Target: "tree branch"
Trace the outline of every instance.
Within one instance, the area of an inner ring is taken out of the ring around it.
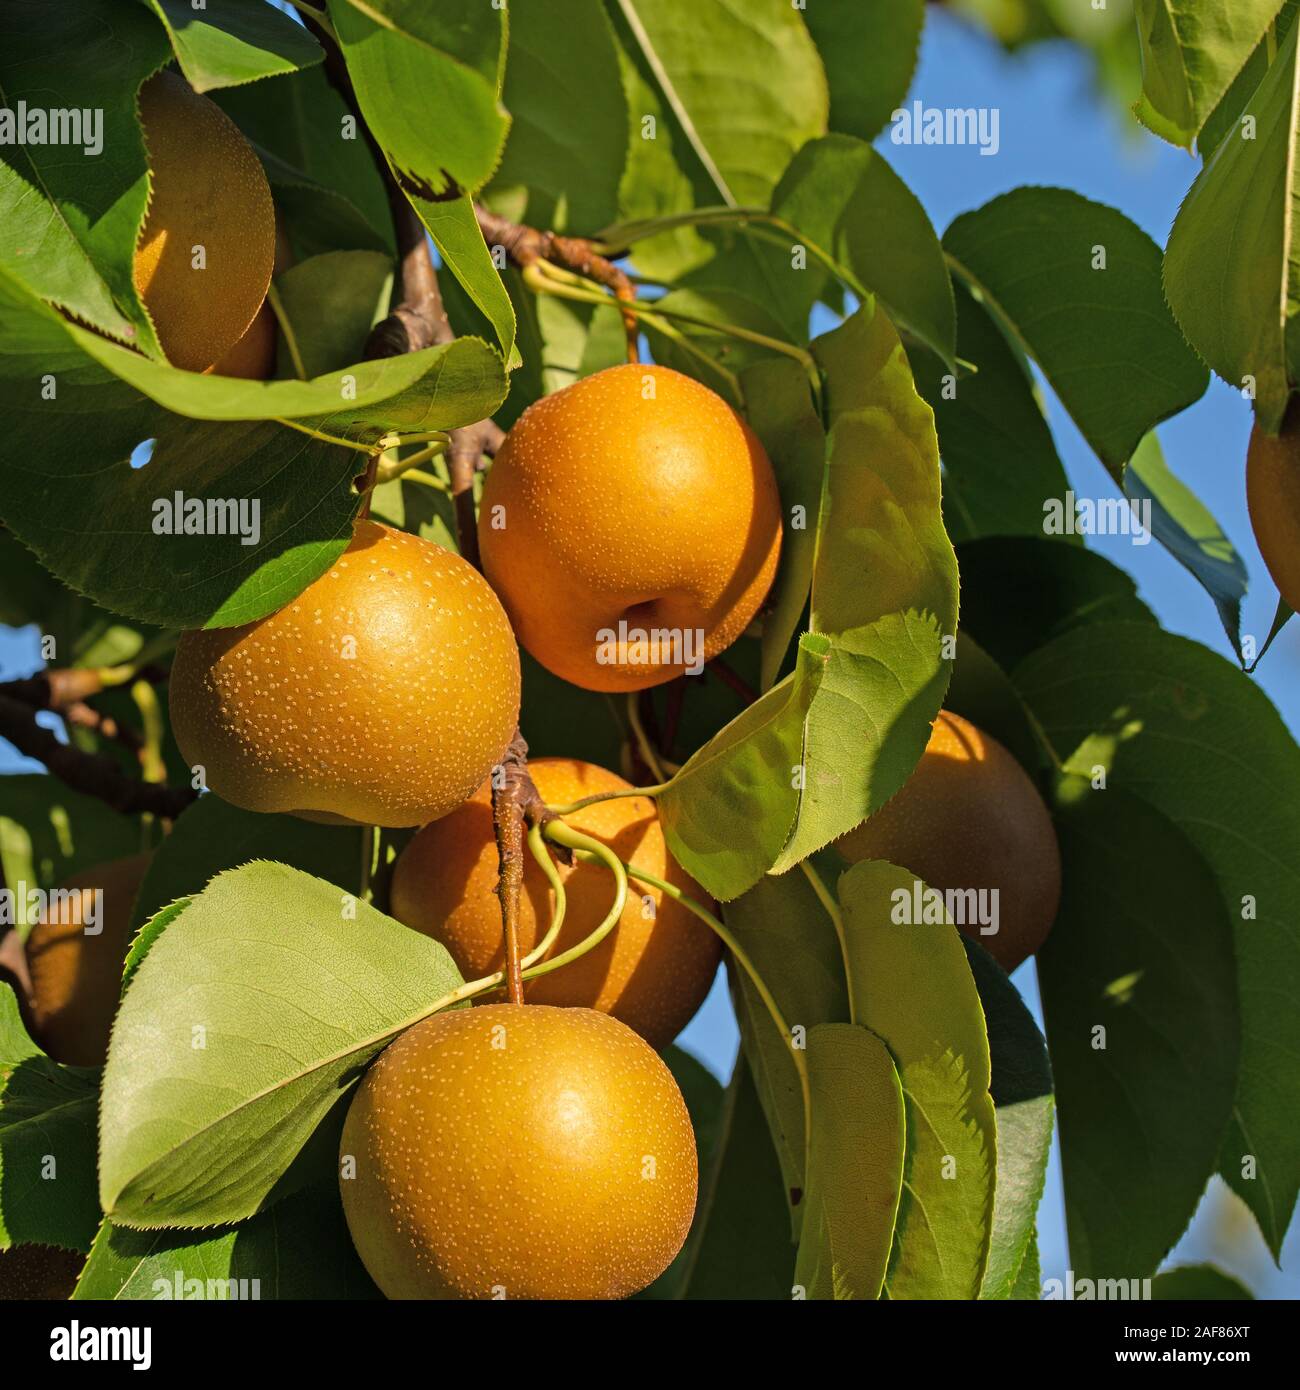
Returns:
[[[518,910],[524,870],[523,850],[524,826],[542,825],[551,817],[527,769],[527,745],[517,728],[502,762],[502,785],[493,789],[493,814],[499,861],[499,877],[496,891],[501,903],[504,933],[506,989],[510,1003],[524,1003],[518,923]]]
[[[0,736],[8,740],[21,753],[42,762],[50,772],[70,788],[97,798],[120,812],[131,814],[146,812],[173,820],[198,797],[192,789],[145,782],[129,777],[114,759],[104,754],[86,752],[70,744],[62,743],[55,734],[37,723],[39,707],[0,693]]]
[[[589,278],[610,289],[618,300],[628,304],[636,299],[635,288],[626,273],[613,262],[596,252],[588,239],[563,236],[515,223],[476,203],[475,210],[479,227],[489,245],[500,245],[513,263],[522,269],[539,260],[544,260]],[[638,362],[639,328],[635,314],[624,308],[622,315],[628,346],[628,362]]]

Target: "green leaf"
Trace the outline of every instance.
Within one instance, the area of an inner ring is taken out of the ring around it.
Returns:
[[[147,201],[147,159],[133,98],[140,84],[171,57],[165,32],[142,5],[116,5],[109,24],[100,0],[67,0],[53,7],[41,0],[16,0],[5,6],[6,42],[0,50],[0,105],[16,111],[20,101],[40,110],[59,109],[96,112],[102,121],[102,151],[92,156],[60,144],[0,144],[0,266],[39,296],[62,306],[83,322],[107,334],[136,343],[142,351],[160,355],[157,340],[133,285],[134,248]]]
[[[706,202],[764,206],[792,155],[809,139],[825,133],[829,99],[822,65],[798,11],[783,0],[750,0],[741,8],[727,0],[610,0],[629,37],[629,45],[662,100],[674,128],[673,150]]]
[[[513,119],[502,159],[486,194],[495,206],[515,188],[541,193],[547,206],[543,217],[526,199],[515,220],[588,235],[615,219],[628,142],[629,116],[613,34],[601,0],[567,0],[561,20],[545,0],[518,0],[510,9],[504,99]]]
[[[607,3],[617,46],[619,69],[628,112],[626,159],[619,189],[619,219],[655,218],[685,212],[695,206],[695,189],[684,165],[692,159],[686,134],[674,123],[667,100],[656,85],[655,77],[615,4]],[[693,267],[710,261],[715,249],[690,227],[683,227],[642,243],[636,250],[636,268],[648,276],[674,283]],[[718,196],[704,195],[707,203]]]
[[[657,803],[674,856],[720,901],[736,897],[767,871],[783,872],[858,824],[902,786],[921,754],[949,676],[941,639],[956,627],[957,579],[955,559],[941,523],[938,459],[931,411],[916,395],[905,355],[890,321],[868,300],[849,321],[813,344],[825,377],[830,432],[812,580],[812,632],[801,638],[794,671],[695,753]]]
[[[648,306],[665,315],[675,334],[671,337],[650,319],[642,322],[655,361],[701,381],[748,415],[759,402],[750,400],[743,384],[737,390],[737,376],[758,362],[779,360],[771,347],[735,337],[726,330],[735,327],[780,341],[789,341],[785,329],[762,304],[731,289],[697,288],[689,286],[672,290]],[[779,358],[803,379],[805,396],[811,377],[793,358]],[[704,322],[687,322],[670,319],[673,311]]]
[[[802,872],[766,877],[724,909],[726,923],[770,990],[787,1025],[808,1032],[820,1025],[850,1021],[842,955],[831,921]],[[791,1039],[780,1034],[748,975],[738,968],[732,971],[734,1001],[745,1058],[764,1112],[780,1166],[791,1233],[798,1237],[805,1213],[805,1127],[802,1094],[791,1052]]]
[[[813,2],[801,11],[822,58],[830,89],[830,128],[869,141],[879,134],[908,92],[915,69],[925,16],[925,0],[861,0],[848,6]]]
[[[1081,774],[1060,789],[1058,824],[1065,891],[1056,925],[1038,956],[1040,988],[1056,1080],[1071,1266],[1084,1277],[1147,1277],[1187,1227],[1214,1167],[1232,1107],[1237,1072],[1238,1024],[1231,924],[1213,875],[1189,840],[1156,809],[1116,785],[1094,792]]]
[[[1208,160],[1239,120],[1245,107],[1263,79],[1300,6],[1296,0],[1284,0],[1277,19],[1258,44],[1202,127],[1197,142],[1197,150],[1203,160]]]
[[[1062,189],[1022,187],[954,220],[943,240],[954,269],[1038,365],[1087,440],[1117,482],[1144,434],[1160,421],[1184,409],[1204,394],[1209,377],[1182,337],[1164,301],[1160,280],[1160,251],[1154,242],[1122,213]]]
[[[1240,1281],[1209,1263],[1176,1267],[1159,1273],[1152,1281],[1151,1296],[1153,1300],[1192,1301],[1232,1301],[1253,1300],[1253,1295]]]
[[[794,1255],[780,1173],[748,1067],[741,1056],[721,1102],[707,1164],[702,1163],[696,1218],[681,1256],[667,1273],[676,1276],[669,1290],[659,1291],[655,1296],[710,1300],[773,1300],[790,1298]]]
[[[133,913],[133,927],[138,929],[171,901],[197,896],[217,874],[259,860],[274,860],[329,882],[348,892],[359,893],[362,833],[359,827],[322,825],[290,815],[250,812],[231,805],[214,794],[206,794],[181,813],[156,852],[140,888]]]
[[[882,1041],[867,1029],[851,1024],[823,1024],[808,1031],[807,1047],[812,1109],[807,1202],[795,1272],[795,1285],[807,1299],[878,1299],[888,1263],[903,1179],[904,1151],[904,1100],[898,1073]]]
[[[206,1226],[240,1221],[274,1201],[281,1178],[324,1117],[345,1097],[368,1063],[397,1033],[426,1016],[434,1003],[462,982],[444,948],[327,883],[280,864],[257,863],[218,876],[155,940],[129,984],[114,1029],[101,1097],[100,1195],[103,1209],[115,1224],[141,1228]]]
[[[329,567],[347,545],[360,498],[350,487],[361,456],[268,422],[214,425],[158,415],[152,425],[158,432],[152,460],[143,469],[129,467],[130,443],[100,439],[101,458],[80,457],[75,474],[56,450],[24,452],[8,472],[0,502],[6,522],[64,582],[109,607],[143,621],[184,628],[234,625],[252,621],[283,606]],[[243,545],[240,534],[158,534],[154,529],[159,501],[173,505],[177,489],[188,499],[244,499],[244,522],[252,527],[251,503],[258,503],[257,544]],[[86,416],[57,415],[68,448],[74,433],[86,429]],[[151,556],[147,575],[136,567],[143,546]],[[304,489],[298,481],[303,474],[316,477],[315,490]]]
[[[386,314],[394,267],[389,256],[373,251],[333,251],[295,264],[276,280],[275,288],[288,326],[281,346],[281,373],[311,379],[362,359],[370,328]]]
[[[341,249],[395,250],[390,210],[382,176],[361,133],[346,138],[352,114],[320,66],[297,71],[268,82],[221,90],[214,98],[254,145],[266,170],[277,208],[277,217],[297,258]]]
[[[140,852],[140,824],[111,809],[102,801],[67,788],[55,778],[42,773],[5,775],[0,781],[0,864],[6,884],[17,893],[21,885],[46,889],[57,886],[74,874],[108,861]]]
[[[73,1296],[74,1300],[240,1299],[281,1300],[319,1299],[324,1300],[376,1299],[381,1297],[355,1254],[336,1191],[309,1189],[294,1194],[237,1226],[196,1233],[168,1230],[133,1230],[103,1222]]]
[[[812,594],[813,630],[833,634],[852,634],[888,615],[915,611],[933,616],[944,633],[956,629],[958,583],[955,556],[942,524],[937,441],[932,412],[917,394],[907,358],[890,319],[867,301],[845,323],[814,341],[813,352],[825,374],[830,446],[819,524]]]
[[[955,542],[991,535],[1043,535],[1045,500],[1064,497],[1069,485],[1025,359],[1008,340],[989,311],[959,279],[953,286],[957,310],[957,356],[978,370],[957,377],[934,355],[920,348],[910,352],[920,394],[933,407],[944,473],[943,500],[946,529]],[[1067,543],[1081,544],[1079,537],[1067,536]]]
[[[346,544],[359,500],[349,484],[364,465],[362,453],[259,418],[312,412],[330,434],[349,431],[374,441],[388,428],[449,428],[485,417],[500,401],[505,385],[500,357],[483,343],[470,338],[305,382],[259,383],[203,376],[155,363],[63,321],[0,274],[0,385],[15,462],[0,479],[0,516],[63,582],[119,613],[164,626],[234,625],[252,620],[283,605],[330,565]],[[259,505],[258,542],[247,547],[233,534],[155,534],[158,499],[173,499],[177,488],[192,499]],[[204,424],[161,413],[131,385],[172,409],[240,423]],[[140,442],[156,439],[149,464],[133,470],[128,461]],[[152,564],[144,575],[137,564],[141,539],[147,539]],[[47,395],[52,388],[61,409],[52,412]],[[316,478],[313,489],[300,485],[304,475]]]
[[[489,4],[448,10],[413,0],[329,0],[328,7],[363,116],[408,194],[432,201],[454,200],[477,191],[489,178],[500,160],[509,122],[499,98],[505,39],[504,10]]]
[[[763,618],[761,688],[770,689],[778,676],[799,625],[811,590],[819,511],[826,457],[826,435],[810,390],[807,376],[797,362],[784,358],[770,358],[747,368],[741,378],[748,406],[747,418],[771,459],[778,484],[785,520],[780,564],[772,590],[771,606]]]
[[[1045,1042],[1015,986],[987,952],[975,942],[962,938],[985,1018],[991,1065],[990,1093],[996,1106],[997,1156],[994,1211],[988,1263],[979,1295],[983,1299],[1015,1298],[1017,1282],[1034,1246],[1036,1215],[1043,1191],[1054,1120],[1053,1078]]]
[[[809,245],[810,259],[832,263],[840,277],[860,299],[873,292],[901,329],[916,336],[948,364],[954,359],[956,325],[953,292],[942,248],[922,205],[880,154],[866,142],[837,133],[808,143],[797,153],[772,196],[771,210]],[[781,270],[800,285],[809,310],[821,290],[821,277],[790,266],[788,252]]]
[[[99,1217],[95,1185],[97,1069],[62,1066],[46,1056],[29,1038],[20,1017],[16,995],[9,986],[0,982],[0,1249],[23,1243],[48,1244],[81,1251],[89,1249]]]
[[[1170,470],[1154,431],[1143,439],[1126,472],[1124,488],[1126,495],[1138,504],[1151,503],[1151,533],[1198,581],[1213,600],[1226,634],[1241,658],[1240,611],[1249,581],[1244,562],[1210,511],[1194,492]]]
[[[444,265],[451,270],[471,301],[493,327],[503,358],[513,366],[518,363],[515,344],[516,322],[512,303],[478,225],[472,199],[467,195],[457,199],[430,199],[408,189],[408,197],[434,241]]]
[[[0,271],[0,399],[8,409],[33,417],[23,421],[35,448],[48,442],[51,385],[64,414],[104,411],[112,438],[138,443],[147,436],[148,414],[125,416],[133,397],[108,379],[110,374],[171,412],[195,419],[242,421],[296,418],[332,437],[355,437],[358,448],[392,430],[420,431],[472,423],[490,414],[506,393],[501,357],[480,340],[469,338],[389,358],[358,363],[314,381],[259,382],[188,372],[148,359],[67,322]]]
[[[242,84],[320,63],[324,57],[321,47],[304,27],[270,4],[250,4],[245,0],[206,0],[200,9],[187,0],[146,0],[165,27],[179,66],[192,87],[199,92]]]
[[[1040,1256],[1036,1228],[1031,1234],[1030,1243],[1009,1297],[1018,1301],[1039,1301],[1042,1296],[1042,1282]]]
[[[1061,758],[1086,775],[1096,763],[1109,768],[1108,783],[1145,800],[1186,836],[1209,868],[1235,925],[1241,1049],[1232,1122],[1220,1153],[1221,1174],[1253,1210],[1271,1250],[1278,1252],[1300,1187],[1300,1138],[1291,1119],[1300,1105],[1300,1079],[1293,1062],[1300,1049],[1300,1014],[1277,1003],[1300,992],[1300,966],[1294,949],[1293,904],[1300,896],[1300,810],[1292,789],[1300,783],[1300,750],[1267,698],[1247,676],[1200,645],[1144,625],[1108,623],[1077,629],[1030,656],[1014,673],[1017,684]],[[1159,921],[1174,921],[1162,904]]]
[[[1140,120],[1162,138],[1190,150],[1196,137],[1278,13],[1283,0],[1232,0],[1232,4],[1208,4],[1194,0],[1135,0],[1143,64],[1143,95],[1134,108]]]
[[[989,1043],[979,997],[958,932],[948,921],[933,926],[895,921],[897,894],[911,901],[916,880],[913,874],[885,862],[865,861],[850,868],[839,880],[853,1019],[885,1041],[901,1078],[906,1128],[903,1191],[886,1285],[890,1299],[977,1298],[990,1253],[997,1141],[990,1077]]]
[[[524,288],[518,271],[507,266],[501,276],[515,311],[521,365],[511,372],[508,397],[492,416],[504,428],[510,427],[526,407],[542,395],[556,391],[597,370],[626,361],[626,336],[619,311],[609,306],[594,306],[545,295],[537,295]],[[458,335],[488,331],[488,322],[455,280],[450,279],[442,292],[451,323]]]
[[[1124,571],[1094,551],[1039,537],[990,538],[962,543],[957,550],[962,579],[962,634],[972,636],[1007,672],[1036,649],[1082,625],[1101,622],[1156,622],[1155,617],[1139,598],[1135,581]]]
[[[1278,433],[1296,373],[1297,250],[1292,233],[1293,176],[1297,119],[1296,67],[1298,26],[1293,25],[1234,132],[1227,134],[1187,194],[1172,229],[1165,258],[1164,281],[1168,302],[1185,336],[1204,360],[1229,384],[1253,396],[1258,423],[1269,433]]]

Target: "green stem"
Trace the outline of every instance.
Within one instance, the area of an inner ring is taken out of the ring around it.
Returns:
[[[711,912],[676,886],[661,878],[629,863],[623,866],[628,877],[645,882],[667,894],[707,924],[722,941],[752,982],[780,1035],[785,1039],[798,1075],[804,1106],[806,1144],[811,1140],[811,1097],[809,1076],[804,1051],[793,1046],[793,1035],[774,998],[751,959],[728,928]]]
[[[529,830],[527,839],[528,847],[547,878],[555,897],[555,904],[549,929],[541,941],[523,960],[522,964],[525,970],[543,958],[558,937],[566,913],[566,895],[563,882],[545,845],[542,827],[535,824]]]
[[[444,439],[430,444],[426,447],[403,458],[395,459],[390,462],[381,462],[376,471],[375,486],[398,479],[411,470],[444,454],[449,443]]]
[[[403,445],[424,444],[439,442],[445,445],[450,443],[450,434],[444,430],[403,434],[399,432],[391,432],[381,437],[375,447],[381,450],[398,447]]]
[[[556,903],[551,924],[544,937],[522,962],[524,981],[529,980],[578,959],[602,940],[617,922],[626,900],[626,876],[619,861],[598,842],[571,830],[569,835],[582,844],[576,848],[596,854],[607,862],[611,860],[619,886],[612,911],[587,938],[552,961],[539,963],[558,937],[565,916],[566,898],[564,887],[543,842],[543,830],[533,826],[528,835],[529,848],[545,873],[556,896]],[[501,986],[506,981],[503,970],[459,986],[435,1002],[423,1017],[428,1017]]]
[[[407,481],[415,482],[439,491],[447,495],[451,495],[451,488],[449,483],[440,477],[420,469],[412,469],[404,472],[401,476]]]
[[[272,282],[267,291],[267,297],[286,343],[296,377],[300,380],[308,380],[297,338],[276,286]]]
[[[592,933],[577,945],[551,959],[534,966],[524,977],[528,979],[552,972],[578,959],[599,944],[616,926],[622,914],[627,899],[627,872],[622,862],[607,846],[558,820],[546,822],[543,831],[544,837],[580,854],[602,862],[615,875],[616,889],[614,902],[608,914]]]
[[[554,806],[548,804],[546,809],[557,817],[564,817],[594,804],[615,799],[642,796],[654,799],[670,786],[672,782],[664,782],[650,786],[594,794],[566,805]]]
[[[371,887],[377,841],[374,825],[362,825],[361,830],[361,866],[359,896],[362,900],[372,901]]]
[[[645,304],[617,301],[611,296],[597,293],[599,301],[613,303],[634,313],[641,318],[661,317],[703,328],[709,331],[761,346],[773,352],[792,357],[807,369],[815,372],[816,364],[810,353],[796,345],[732,323],[716,321],[673,308],[667,308],[654,301]],[[574,289],[586,289],[590,282],[575,274],[548,262],[537,262],[544,278]]]
[[[810,861],[806,859],[798,864],[832,921],[840,947],[844,970],[850,1018],[857,1018],[853,994],[853,974],[850,964],[845,926],[842,910],[834,895],[830,892],[820,874]]]
[[[657,755],[645,731],[638,708],[639,691],[631,691],[627,698],[627,712],[629,723],[642,758],[646,766],[659,781],[656,785],[661,785],[665,782],[664,773]]]
[[[272,417],[275,422],[300,432],[319,441],[339,446],[356,452],[367,453],[375,452],[374,446],[365,444],[355,440],[350,440],[327,434],[284,417]]]

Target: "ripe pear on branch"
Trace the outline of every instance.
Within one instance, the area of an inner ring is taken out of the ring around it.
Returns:
[[[572,683],[595,691],[624,692],[660,685],[716,656],[740,636],[759,610],[775,575],[781,544],[780,500],[771,464],[760,442],[740,416],[716,394],[692,379],[662,366],[630,364],[605,369],[534,403],[519,418],[499,449],[483,490],[477,531],[485,574],[501,598],[522,644],[544,667]]]
[[[174,734],[185,759],[203,772],[207,787],[245,810],[296,813],[311,820],[396,827],[419,825],[444,815],[466,799],[500,760],[517,726],[520,694],[519,655],[505,612],[484,579],[459,556],[418,537],[363,519],[346,551],[331,568],[282,609],[250,625],[185,633],[178,644],[169,687]]]
[[[106,1059],[111,1029],[120,998],[124,960],[130,943],[130,925],[136,896],[152,859],[147,853],[102,864],[69,878],[32,930],[25,945],[33,995],[31,1025],[34,1038],[55,1061],[78,1066],[101,1066]]]
[[[982,936],[978,922],[958,923],[964,932],[985,947],[1008,972],[1040,948],[1055,920],[1061,892],[1061,862],[1058,842],[1048,809],[1025,770],[1002,744],[957,715],[941,710],[919,764],[903,787],[871,817],[836,842],[842,853],[852,861],[882,859],[912,871],[933,890],[996,890],[998,909],[997,932]]]
[[[269,186],[260,161],[239,129],[213,101],[194,92],[180,76],[165,70],[148,79],[139,92],[139,109],[149,167],[149,202],[134,256],[134,282],[157,332],[164,353],[172,365],[199,373],[213,367],[245,334],[265,301],[275,255],[275,216]]]
[[[657,1049],[665,1048],[695,1014],[708,992],[721,956],[721,941],[687,907],[655,886],[630,894],[616,927],[600,945],[561,970],[536,977],[525,986],[529,1003],[593,1008],[623,1021]],[[463,976],[472,979],[503,967],[501,906],[496,891],[498,864],[489,785],[483,785],[464,805],[423,828],[403,851],[394,870],[391,901],[393,916],[446,945]],[[528,769],[541,798],[557,807],[592,796],[621,793],[565,816],[566,823],[609,846],[624,862],[666,879],[707,906],[707,896],[670,856],[652,799],[632,795],[632,786],[611,772],[574,759],[544,758],[531,761]],[[557,868],[568,898],[562,930],[540,959],[549,959],[589,936],[606,912],[610,895],[610,876],[598,864],[578,862]],[[549,883],[538,863],[528,859],[519,908],[520,950],[531,952],[545,932],[551,911]]]

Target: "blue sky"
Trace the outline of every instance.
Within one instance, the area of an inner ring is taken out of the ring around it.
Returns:
[[[923,202],[940,233],[955,216],[1023,183],[1064,186],[1119,208],[1163,245],[1182,198],[1200,166],[1196,160],[1149,135],[1093,93],[1086,60],[1066,43],[1041,46],[1013,58],[979,35],[932,9],[911,98],[936,106],[999,108],[1001,145],[996,156],[984,157],[974,147],[898,146],[882,139],[880,149]],[[1169,464],[1202,498],[1242,554],[1253,582],[1243,613],[1243,631],[1264,640],[1277,600],[1254,544],[1244,498],[1243,464],[1250,427],[1250,409],[1240,395],[1216,380],[1204,400],[1159,431]],[[1159,545],[1134,546],[1125,537],[1100,537],[1089,542],[1135,577],[1143,596],[1166,627],[1232,655],[1211,603],[1193,579]],[[1277,1272],[1241,1205],[1219,1193],[1212,1194],[1174,1258],[1179,1262],[1212,1258],[1241,1277],[1261,1297],[1300,1297],[1300,1277]],[[737,1047],[736,1029],[721,976],[709,1000],[679,1041],[722,1078],[728,1076]],[[1267,656],[1255,676],[1294,731],[1300,728],[1300,622],[1293,622]],[[1073,487],[1081,496],[1113,496],[1110,479],[1054,399],[1049,417]],[[1068,1265],[1058,1159],[1054,1155],[1039,1221],[1044,1277],[1061,1276]],[[0,678],[25,674],[39,667],[35,633],[0,630]],[[1017,984],[1037,1009],[1036,985],[1031,964],[1017,973]],[[1289,1242],[1283,1265],[1300,1272],[1299,1226]],[[0,741],[0,772],[19,766],[11,749]]]

